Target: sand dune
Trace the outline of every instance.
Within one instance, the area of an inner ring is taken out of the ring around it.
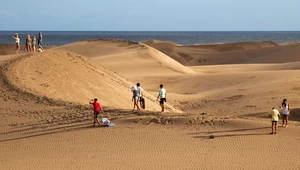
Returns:
[[[300,49],[299,43],[287,43],[284,45],[279,45],[273,42],[268,41],[266,42],[248,42],[242,43],[220,44],[209,44],[195,45],[181,46],[168,43],[170,42],[154,41],[143,42],[161,51],[167,55],[173,58],[184,65],[196,66],[197,65],[206,65],[229,64],[259,63],[275,63],[290,62],[299,61],[298,53]]]
[[[144,44],[130,41],[120,40],[103,40],[99,40],[87,41],[83,41],[56,48],[63,50],[70,51],[86,56],[95,58],[93,59],[100,62],[108,68],[122,75],[126,75],[127,76],[151,74],[162,75],[177,73],[191,74],[195,73],[192,70],[180,64],[176,61],[162,53]]]
[[[55,52],[50,52],[41,54],[29,55],[23,57],[17,60],[11,67],[7,74],[11,82],[19,88],[40,96],[46,96],[52,98],[69,102],[73,102],[82,104],[86,104],[91,98],[97,97],[104,106],[108,106],[126,109],[131,109],[132,105],[130,87],[134,84],[130,82],[98,64],[85,57],[68,52],[57,51]],[[146,93],[145,91],[145,95],[148,99],[147,108],[154,111],[159,111],[159,106],[155,101],[155,97]],[[176,112],[176,110],[170,106],[169,110]]]
[[[41,54],[4,55],[0,56],[0,135],[0,166],[4,169],[81,169],[156,169],[268,169],[285,165],[284,169],[298,169],[299,145],[300,98],[299,100],[300,62],[299,57],[300,47],[297,43],[277,44],[272,42],[194,45],[185,46],[174,43],[154,40],[143,43],[121,40],[87,40],[53,48]],[[279,128],[279,134],[270,135],[270,121],[268,115],[271,108],[279,106],[283,98],[287,98],[291,106],[291,114],[288,128]],[[92,109],[86,102],[97,96],[107,112],[111,114],[115,126],[108,128],[100,127],[92,128]],[[131,111],[132,105],[130,87],[137,82],[141,83],[147,98],[147,110],[138,113]],[[167,90],[168,113],[159,113],[160,108],[155,99],[159,86],[162,82]],[[280,148],[285,148],[284,155]],[[6,50],[3,54],[11,53]],[[43,96],[52,100],[47,101]]]

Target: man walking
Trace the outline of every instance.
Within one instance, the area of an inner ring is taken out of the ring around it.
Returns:
[[[162,112],[164,112],[164,107],[165,109],[164,104],[166,101],[166,90],[167,89],[163,88],[163,84],[160,85],[160,90],[158,95],[157,100],[158,101],[160,97],[160,105],[162,109],[161,113]]]
[[[38,48],[42,50],[43,52],[44,50],[42,46],[42,41],[43,37],[41,32],[39,32],[38,36],[39,34],[38,39]]]
[[[140,108],[145,109],[144,101],[143,96],[143,90],[141,86],[140,87],[140,83],[137,83],[137,88],[138,100],[140,103]]]

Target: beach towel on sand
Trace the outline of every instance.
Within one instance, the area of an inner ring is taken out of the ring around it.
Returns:
[[[107,118],[102,118],[101,121],[102,121],[104,125],[109,126],[109,127],[115,125]]]

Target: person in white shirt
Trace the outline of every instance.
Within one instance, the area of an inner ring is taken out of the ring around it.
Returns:
[[[160,101],[160,103],[162,110],[161,112],[164,112],[164,107],[165,109],[164,104],[166,101],[166,90],[167,89],[163,88],[163,84],[160,85],[160,89],[157,99],[157,101]]]
[[[137,83],[136,87],[137,85],[137,90],[138,100],[140,103],[140,108],[144,108],[142,106],[143,94],[143,90],[141,86],[140,87],[140,83]]]
[[[15,36],[12,37],[15,39],[16,49],[16,54],[19,54],[20,46],[20,39],[17,32],[16,34],[15,32]]]
[[[135,106],[139,112],[140,108],[138,105],[138,98],[139,100],[138,94],[138,90],[136,86],[132,86],[131,90],[133,94],[132,99],[132,100],[134,103],[133,110],[132,111],[136,110],[135,109]]]
[[[288,127],[288,118],[290,114],[290,106],[288,102],[287,103],[287,99],[284,99],[280,108],[282,109],[282,113],[283,117],[282,122],[282,127]]]

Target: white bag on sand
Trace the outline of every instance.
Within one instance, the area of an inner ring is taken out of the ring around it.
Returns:
[[[115,125],[107,118],[102,118],[101,121],[102,121],[104,125],[109,126],[109,127]]]

